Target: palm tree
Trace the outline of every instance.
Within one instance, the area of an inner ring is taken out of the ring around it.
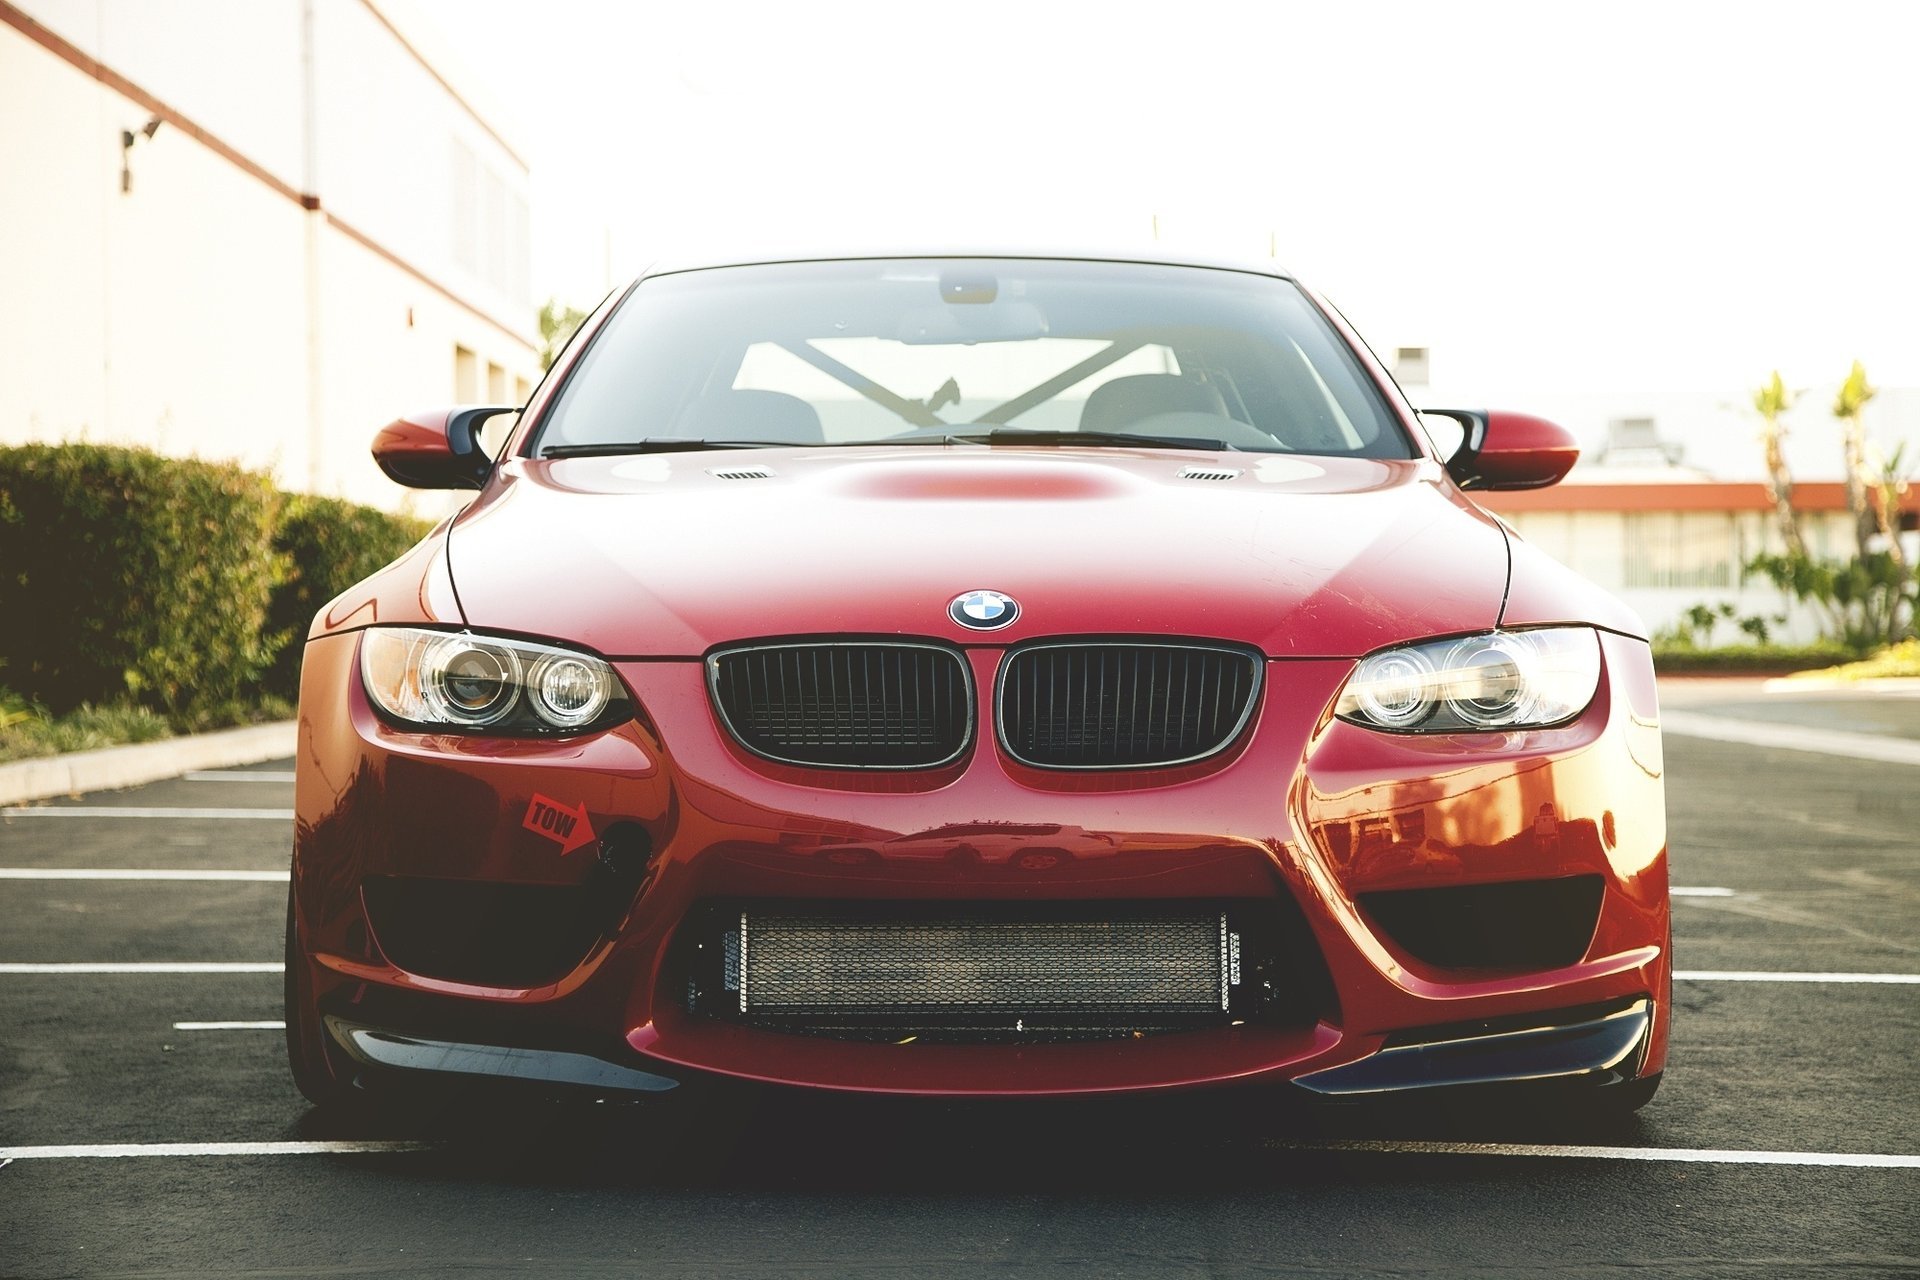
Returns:
[[[1791,405],[1795,395],[1786,388],[1779,372],[1774,370],[1768,383],[1753,392],[1752,401],[1763,422],[1761,436],[1767,470],[1767,486],[1784,546],[1790,556],[1803,560],[1808,557],[1793,505],[1793,481],[1781,446],[1787,430],[1780,420]]]
[[[1867,445],[1862,410],[1878,391],[1868,383],[1863,364],[1856,360],[1836,396],[1832,412],[1842,425],[1842,441],[1846,471],[1846,493],[1849,510],[1854,519],[1859,552],[1863,558],[1870,553],[1870,543],[1880,524],[1869,507],[1868,493],[1875,483],[1867,459]]]

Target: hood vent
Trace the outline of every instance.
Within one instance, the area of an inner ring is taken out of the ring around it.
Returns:
[[[716,478],[726,480],[758,480],[771,478],[774,474],[770,469],[754,467],[721,467],[708,469],[708,474]]]
[[[1186,480],[1209,481],[1228,481],[1236,478],[1241,472],[1235,469],[1189,466],[1181,470],[1179,477]]]

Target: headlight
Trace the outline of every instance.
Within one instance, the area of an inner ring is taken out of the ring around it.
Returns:
[[[632,710],[623,686],[605,660],[584,653],[519,640],[406,627],[375,627],[363,633],[360,651],[361,682],[374,705],[387,717],[406,726],[434,730],[488,730],[502,735],[575,733],[601,728],[631,718]]]
[[[1590,628],[1568,627],[1521,631],[1501,631],[1385,649],[1363,658],[1349,679],[1334,711],[1339,718],[1371,728],[1400,732],[1442,733],[1541,727],[1563,723],[1582,713],[1594,697],[1600,670],[1599,638]]]

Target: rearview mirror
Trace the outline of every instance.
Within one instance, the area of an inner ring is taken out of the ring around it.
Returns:
[[[1014,300],[1004,300],[984,304],[954,305],[908,310],[899,317],[894,336],[897,341],[909,345],[933,345],[1028,341],[1046,337],[1050,331],[1045,316],[1035,304]]]
[[[1503,411],[1432,409],[1421,411],[1423,415],[1448,418],[1462,426],[1464,438],[1444,463],[1449,474],[1463,490],[1522,490],[1546,487],[1561,481],[1578,459],[1579,445],[1572,433],[1557,424],[1535,416]]]
[[[515,406],[459,406],[412,413],[389,424],[376,435],[371,451],[378,466],[390,478],[403,485],[423,489],[477,489],[483,486],[493,462],[478,440],[481,427],[492,417],[519,412]]]

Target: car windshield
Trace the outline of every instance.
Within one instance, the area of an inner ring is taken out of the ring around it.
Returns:
[[[881,443],[1004,442],[1118,444],[1395,458],[1414,457],[1410,444],[1345,343],[1293,282],[1252,272],[1128,263],[1003,259],[875,259],[713,268],[649,277],[620,304],[572,371],[530,452],[550,456],[693,444],[843,445]]]

